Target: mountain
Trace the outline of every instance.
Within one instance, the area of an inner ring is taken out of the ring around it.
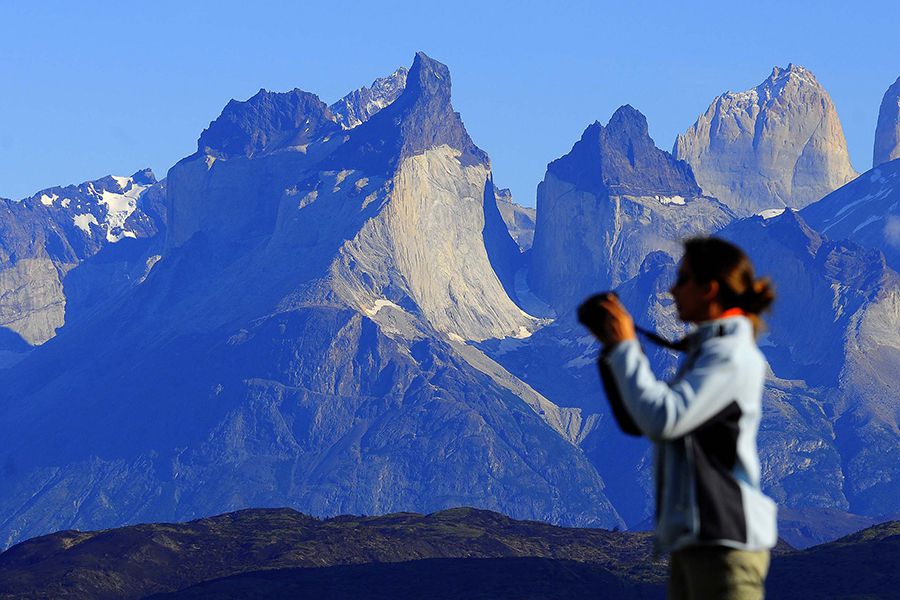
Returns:
[[[405,88],[408,71],[405,67],[401,67],[389,76],[376,79],[370,87],[363,87],[350,93],[329,107],[340,125],[345,129],[351,129],[366,121],[374,114],[397,99]]]
[[[688,165],[656,147],[649,135],[646,117],[627,104],[618,109],[605,127],[596,122],[588,127],[569,153],[549,164],[545,177],[538,187],[537,214],[534,242],[529,265],[529,282],[534,292],[560,312],[565,312],[593,292],[614,287],[636,274],[645,256],[652,251],[663,249],[676,254],[680,239],[718,229],[733,219],[731,211],[714,199],[703,196]]]
[[[419,52],[399,98],[351,130],[342,130],[325,104],[308,92],[260,93],[244,103],[233,101],[199,138],[198,151],[169,169],[166,199],[168,220],[162,256],[144,278],[97,313],[86,316],[0,376],[0,461],[4,492],[0,499],[0,541],[3,545],[58,529],[107,527],[143,521],[180,520],[251,506],[294,506],[316,515],[444,509],[464,503],[549,522],[616,527],[624,524],[603,492],[605,484],[575,443],[585,425],[578,409],[557,407],[465,341],[526,335],[540,323],[513,303],[492,265],[509,249],[518,252],[497,210],[488,158],[472,141],[450,103],[450,79],[447,67]]]
[[[884,163],[900,158],[900,76],[887,90],[881,102],[876,128],[873,155],[873,167],[877,167]]]
[[[498,208],[503,219],[512,237],[523,252],[531,248],[533,243],[536,212],[534,208],[522,206],[514,202],[510,190],[506,188],[500,189],[495,189],[495,195]]]
[[[892,518],[900,513],[900,470],[900,413],[896,399],[900,390],[900,339],[893,333],[900,330],[900,276],[886,265],[882,254],[846,240],[833,241],[812,229],[796,211],[786,210],[782,215],[768,219],[755,217],[738,221],[717,234],[749,250],[758,272],[770,276],[776,284],[777,299],[768,322],[769,328],[759,342],[774,372],[767,386],[767,395],[779,403],[769,402],[767,410],[778,410],[777,419],[763,420],[760,442],[767,491],[789,508],[832,507],[877,519]]]
[[[853,531],[874,519],[890,518],[899,513],[896,467],[898,440],[896,399],[900,384],[900,355],[892,331],[900,330],[898,277],[879,254],[848,241],[832,241],[808,226],[796,211],[765,218],[758,216],[737,220],[715,233],[747,249],[759,273],[771,276],[777,287],[777,300],[766,331],[759,342],[772,367],[764,390],[763,417],[759,438],[764,490],[785,508],[784,535],[789,542],[804,547]],[[515,376],[521,379],[557,406],[579,408],[586,424],[578,443],[606,483],[605,492],[630,528],[651,526],[653,511],[652,456],[648,442],[621,435],[604,400],[596,370],[597,345],[568,311],[532,336],[519,340],[486,340],[478,346]],[[616,292],[641,325],[673,340],[685,335],[668,290],[674,278],[678,253],[659,250],[647,254],[635,276],[616,286]],[[655,371],[663,378],[672,377],[678,360],[677,353],[644,344]]]
[[[245,101],[231,101],[200,136],[197,151],[177,163],[160,184],[144,173],[48,192],[21,203],[5,203],[0,240],[8,298],[0,383],[0,545],[61,529],[95,529],[145,521],[182,521],[247,507],[291,506],[317,516],[439,510],[464,504],[553,523],[597,527],[649,528],[654,510],[650,444],[619,433],[603,398],[596,370],[597,344],[574,319],[574,308],[587,294],[614,287],[639,322],[673,340],[685,333],[668,294],[684,237],[715,232],[738,242],[778,285],[778,301],[761,344],[773,368],[766,385],[760,440],[764,488],[786,508],[782,522],[790,542],[803,547],[898,514],[898,293],[887,237],[853,237],[875,231],[873,210],[891,220],[892,162],[806,209],[825,212],[822,222],[788,209],[737,220],[733,211],[700,189],[690,165],[655,147],[643,115],[626,105],[605,126],[593,123],[567,155],[550,163],[539,191],[533,247],[524,253],[516,218],[524,214],[493,181],[490,159],[475,143],[452,104],[448,67],[419,52],[400,87],[395,74],[347,99],[367,100],[365,118],[347,122],[347,104],[329,107],[311,92],[260,92]],[[679,356],[647,345],[656,372],[671,376]],[[20,322],[55,336],[33,345],[14,329]],[[47,317],[65,301],[64,327],[46,328]]]
[[[690,164],[698,183],[705,193],[717,198],[741,216],[748,216],[763,210],[784,207],[801,208],[821,198],[854,178],[856,174],[851,165],[843,132],[836,110],[828,94],[810,70],[790,63],[786,69],[775,67],[769,77],[755,88],[739,93],[727,92],[715,98],[708,108],[687,131],[677,137],[673,152],[674,157]]]
[[[801,213],[803,217],[812,227],[835,239],[850,239],[866,247],[883,252],[888,264],[895,270],[900,270],[900,160],[892,160],[876,167],[815,203],[805,208]]]
[[[80,312],[95,305],[119,284],[137,280],[147,270],[153,238],[165,228],[165,183],[157,183],[151,170],[143,170],[129,177],[107,177],[77,185],[45,189],[19,202],[0,200],[0,323],[2,334],[0,345],[9,360],[16,360],[31,347],[45,343],[55,335],[56,331]],[[95,257],[89,268],[84,264]]]

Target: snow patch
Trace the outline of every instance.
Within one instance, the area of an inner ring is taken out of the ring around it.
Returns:
[[[851,235],[856,233],[863,228],[872,223],[881,220],[882,216],[871,216],[855,227],[857,228],[852,231]]]
[[[518,331],[513,337],[520,339],[526,338],[531,336],[532,332],[528,330],[525,326],[520,326]],[[523,311],[522,310],[522,314],[530,318],[535,319],[532,317]]]
[[[766,209],[759,212],[756,214],[766,220],[779,216],[785,212],[785,208],[773,208],[771,209]]]
[[[666,205],[685,205],[685,198],[681,196],[675,195],[677,196],[654,196],[661,204]]]
[[[375,301],[373,308],[363,307],[364,312],[371,317],[376,315],[382,308],[386,307],[390,307],[402,310],[400,306],[386,299],[379,299]]]
[[[99,226],[99,224],[96,218],[93,214],[88,213],[76,215],[73,218],[74,225],[89,235],[91,234],[90,223]]]
[[[144,190],[142,186],[134,186],[124,194],[118,194],[104,190],[99,202],[107,208],[107,215],[105,220],[107,241],[114,243],[119,241],[125,237],[136,237],[135,233],[124,230],[126,219],[135,211],[137,196],[136,189]]]
[[[827,226],[823,228],[822,233],[825,233],[834,226],[845,219],[851,214],[849,211],[856,208],[859,204],[870,201],[876,201],[886,197],[893,192],[893,187],[884,187],[874,194],[870,193],[846,204],[837,211],[833,219]]]
[[[127,190],[128,186],[131,182],[131,178],[118,176],[111,176],[117,183],[119,185],[120,189],[124,191]]]
[[[900,248],[900,217],[892,215],[886,219],[886,222],[884,228],[884,234],[886,242],[893,247]]]
[[[564,368],[580,368],[589,365],[594,364],[595,360],[595,353],[591,352],[586,352],[564,364]]]
[[[46,194],[42,194],[40,198],[40,202],[45,206],[52,206],[54,201],[59,197],[54,193],[49,196]]]

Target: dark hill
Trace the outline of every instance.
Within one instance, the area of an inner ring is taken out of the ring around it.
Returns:
[[[558,527],[535,521],[518,521],[490,511],[458,508],[425,515],[404,512],[378,517],[344,516],[321,520],[287,509],[250,509],[179,524],[147,524],[93,532],[64,531],[28,540],[0,554],[0,598],[166,598],[171,599],[236,598],[273,599],[295,597],[369,600],[419,598],[663,598],[667,562],[652,555],[652,534]],[[900,557],[900,522],[894,520],[801,552],[782,545],[776,550],[767,587],[767,598],[895,598],[900,581],[896,566]]]
[[[474,568],[473,574],[492,570],[485,562],[459,564],[442,562],[383,570],[376,565],[430,559],[504,559],[526,557],[549,559],[541,569],[584,577],[591,581],[614,582],[618,589],[640,589],[663,582],[665,575],[664,561],[653,559],[650,533],[626,533],[592,529],[569,529],[531,521],[517,521],[490,511],[461,508],[425,515],[401,513],[378,517],[343,516],[321,521],[289,509],[246,510],[180,524],[147,524],[95,532],[64,531],[22,542],[0,555],[0,598],[140,598],[151,594],[177,591],[204,582],[265,569],[264,575],[256,574],[234,580],[239,587],[252,580],[271,577],[272,594],[258,597],[280,597],[275,591],[307,581],[313,586],[327,586],[338,571],[320,569],[342,565],[369,565],[346,571],[389,581],[406,572],[435,571],[435,577],[450,576],[461,569]],[[512,575],[528,570],[524,563],[514,562],[510,571],[499,572],[493,580],[497,587],[518,579]],[[557,559],[575,563],[573,567],[555,563]],[[211,590],[227,585],[219,580]],[[319,573],[306,573],[313,566]],[[303,567],[299,575],[292,570]]]

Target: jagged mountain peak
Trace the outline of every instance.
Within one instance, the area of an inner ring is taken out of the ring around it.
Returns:
[[[406,89],[412,94],[421,95],[428,95],[449,103],[451,94],[451,83],[449,67],[429,57],[423,52],[419,51],[415,55],[413,63],[408,74]]]
[[[159,182],[151,168],[146,168],[137,171],[129,177],[135,182],[140,185],[152,185]]]
[[[694,197],[701,194],[689,167],[683,162],[674,160],[669,153],[657,148],[650,135],[646,118],[640,111],[629,105],[624,105],[615,111],[606,127],[596,121],[586,128],[580,140],[573,147],[570,153],[548,164],[548,172],[562,179],[577,184],[580,188],[616,194]]]
[[[262,89],[246,101],[230,100],[220,115],[201,135],[198,142],[198,152],[220,158],[243,156],[250,157],[291,146],[301,147],[340,129],[328,107],[314,94],[296,88],[287,92],[272,92]]]
[[[460,154],[459,159],[464,165],[475,164],[490,165],[486,154],[474,144],[463,124],[459,114],[453,110],[451,102],[451,79],[448,67],[418,51],[408,73],[404,89],[395,101],[349,132],[349,141],[333,155],[330,162],[337,166],[365,169],[369,171],[388,171],[405,158],[421,154],[427,150],[445,146]]]
[[[620,132],[627,133],[634,138],[649,138],[649,131],[647,119],[641,112],[629,104],[626,104],[619,107],[612,115],[607,125],[607,129],[610,134]]]
[[[370,87],[362,87],[348,94],[333,104],[330,108],[335,117],[344,129],[351,129],[368,120],[371,116],[392,103],[398,98],[405,88],[409,70],[404,66],[402,66],[388,76],[375,79]]]

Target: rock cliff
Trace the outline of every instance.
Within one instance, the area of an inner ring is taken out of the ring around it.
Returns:
[[[873,167],[877,167],[882,164],[900,157],[900,77],[886,90],[881,104],[876,128],[873,155]]]
[[[791,64],[786,68],[775,67],[769,77],[755,88],[739,93],[727,92],[715,98],[705,113],[685,132],[677,137],[673,152],[675,157],[690,164],[698,183],[705,193],[717,198],[743,217],[767,209],[788,207],[801,208],[819,199],[854,178],[856,174],[851,165],[843,132],[836,110],[828,94],[810,71],[800,66]]]

